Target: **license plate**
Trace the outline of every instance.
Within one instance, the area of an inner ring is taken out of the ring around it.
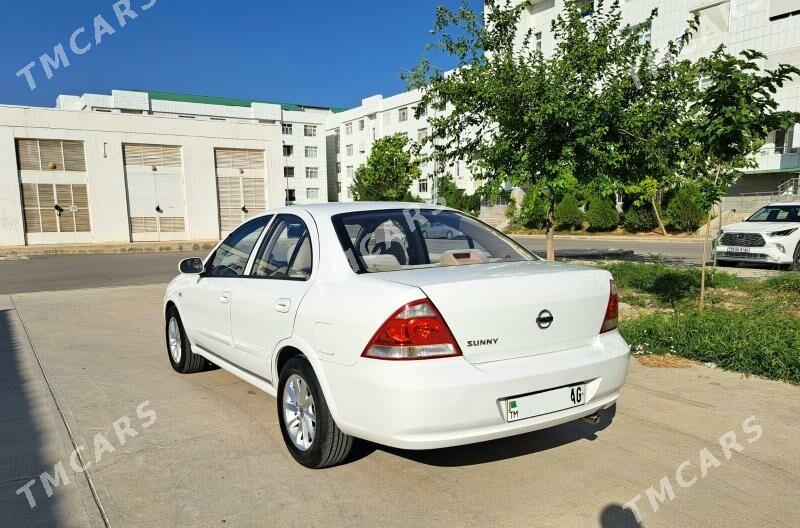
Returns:
[[[726,252],[731,253],[750,253],[752,248],[748,247],[729,247],[731,246],[727,247]]]
[[[586,384],[577,384],[518,397],[510,398],[505,401],[507,423],[519,420],[547,414],[585,405],[586,395]]]

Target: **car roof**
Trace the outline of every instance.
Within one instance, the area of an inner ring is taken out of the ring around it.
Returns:
[[[775,203],[771,203],[763,207],[778,206],[800,206],[800,202],[777,202]]]
[[[290,214],[299,210],[305,210],[316,218],[328,218],[338,214],[345,213],[384,210],[408,209],[413,210],[428,209],[451,210],[451,208],[435,205],[423,203],[405,202],[365,202],[337,202],[310,204],[302,204],[276,208],[266,211],[263,215],[286,213]]]

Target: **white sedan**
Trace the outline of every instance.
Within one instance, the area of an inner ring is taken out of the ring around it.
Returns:
[[[168,285],[164,300],[166,339],[169,360],[177,373],[199,372],[208,360],[277,398],[278,419],[287,448],[298,462],[313,469],[342,463],[356,438],[405,449],[441,448],[515,435],[582,418],[593,422],[617,400],[628,370],[629,348],[617,330],[618,292],[607,271],[541,261],[509,238],[465,214],[446,208],[403,203],[314,204],[276,209],[245,222],[220,243],[206,259],[192,258],[180,263],[181,274]],[[449,226],[462,236],[430,246],[420,227],[437,221]]]
[[[766,263],[797,271],[800,270],[800,203],[776,203],[765,206],[742,222],[725,226],[714,240],[714,254],[716,262],[719,266],[733,265],[740,262],[747,263]]]

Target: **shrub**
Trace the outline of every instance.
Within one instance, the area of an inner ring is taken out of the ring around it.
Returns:
[[[540,229],[544,227],[547,219],[547,210],[548,206],[547,202],[544,198],[535,196],[533,192],[529,192],[524,199],[520,210],[519,219],[521,223],[527,227],[532,228]]]
[[[658,227],[658,221],[652,208],[649,204],[641,206],[633,206],[627,210],[624,216],[624,224],[627,231],[635,233],[638,232],[648,232],[653,230]]]
[[[584,220],[584,214],[580,209],[580,205],[578,200],[574,194],[567,194],[563,200],[556,205],[554,212],[554,220],[557,225],[563,227],[567,227],[573,230],[576,228],[581,228]]]
[[[505,214],[506,218],[513,221],[517,216],[517,212],[516,201],[512,196],[509,200],[505,210]]]
[[[696,231],[705,221],[705,214],[700,205],[700,193],[696,186],[690,185],[686,185],[678,190],[669,202],[667,209],[667,216],[670,226],[676,230],[682,232],[687,232]]]
[[[695,360],[714,363],[725,369],[781,380],[800,382],[800,325],[796,319],[785,313],[776,312],[775,307],[767,303],[742,310],[729,310],[721,308],[708,308],[704,310],[691,310],[680,313],[659,313],[643,316],[621,323],[621,332],[634,349],[647,353],[660,354],[671,353]]]
[[[586,216],[588,222],[591,230],[600,231],[607,231],[616,227],[620,221],[620,215],[612,201],[609,199],[600,197],[596,197],[591,200]]]

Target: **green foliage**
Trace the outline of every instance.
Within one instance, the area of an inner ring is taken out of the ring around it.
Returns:
[[[446,174],[439,177],[438,182],[438,195],[442,204],[459,210],[474,216],[478,215],[480,211],[480,195],[476,193],[472,195],[467,194],[463,189],[458,188],[449,174]]]
[[[565,196],[563,200],[556,205],[554,213],[555,223],[559,226],[568,228],[572,230],[581,228],[584,220],[584,214],[580,209],[580,203],[574,194],[570,193]]]
[[[519,218],[519,222],[526,227],[536,229],[542,229],[545,225],[547,220],[548,202],[542,198],[533,193],[527,193],[520,209]]]
[[[763,281],[763,287],[765,290],[772,291],[776,293],[783,293],[800,294],[800,273],[782,273],[782,274],[768,278]]]
[[[680,302],[695,300],[700,293],[701,273],[699,269],[668,266],[663,264],[642,264],[626,262],[620,263],[607,264],[600,267],[612,273],[619,287],[653,295],[659,302],[673,308]],[[712,270],[706,278],[706,285],[712,288],[746,288],[746,280],[722,271]]]
[[[506,206],[505,213],[506,218],[510,220],[514,220],[517,216],[517,204],[516,199],[512,197],[513,198],[509,198],[508,203]]]
[[[741,310],[729,310],[715,307],[705,310],[691,310],[679,313],[656,313],[621,322],[620,332],[636,351],[658,354],[671,353],[703,362],[713,362],[725,369],[776,379],[800,383],[800,326],[797,319],[785,313],[777,312],[772,304],[762,304]]]
[[[409,190],[411,183],[420,177],[419,163],[407,149],[408,139],[399,134],[378,139],[374,143],[366,165],[362,165],[356,172],[352,189],[355,201],[412,201],[412,196]]]
[[[590,200],[588,209],[586,214],[586,218],[592,231],[606,231],[614,229],[620,222],[620,215],[614,204],[610,199],[597,196]]]
[[[669,202],[666,211],[669,224],[674,229],[681,232],[692,232],[697,230],[707,219],[706,214],[708,213],[700,207],[703,201],[699,189],[693,185],[685,185],[677,191]]]
[[[626,230],[633,233],[642,232],[648,232],[658,228],[658,222],[651,205],[647,204],[639,206],[633,205],[628,208],[624,215],[624,225]]]

